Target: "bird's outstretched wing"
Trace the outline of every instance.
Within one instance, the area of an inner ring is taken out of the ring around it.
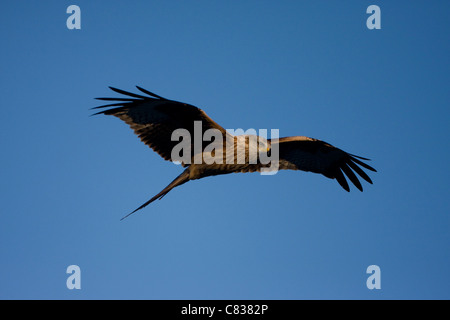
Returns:
[[[278,143],[279,153],[279,169],[303,170],[322,174],[328,178],[335,179],[346,191],[350,191],[345,175],[360,191],[363,191],[362,186],[355,173],[368,182],[372,184],[371,179],[360,167],[376,172],[376,170],[360,160],[370,160],[368,159],[350,154],[327,143],[316,139],[300,136],[286,137],[271,141],[273,149],[275,143]]]
[[[110,87],[111,90],[126,96],[117,98],[95,98],[99,100],[112,101],[113,103],[93,108],[93,109],[111,107],[117,107],[96,113],[94,115],[99,114],[112,115],[118,117],[129,125],[143,142],[151,148],[166,160],[173,161],[171,155],[173,148],[180,142],[171,140],[173,131],[177,129],[184,129],[188,130],[191,137],[191,153],[193,153],[194,147],[194,121],[202,121],[202,138],[204,132],[209,129],[216,129],[220,131],[224,137],[227,135],[226,130],[215,122],[202,110],[192,105],[167,99],[157,95],[138,86],[136,87],[148,96],[145,96]]]

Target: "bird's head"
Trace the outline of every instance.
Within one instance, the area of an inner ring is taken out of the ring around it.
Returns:
[[[260,153],[269,153],[271,149],[271,142],[266,139],[262,137],[258,137],[258,149]]]
[[[255,150],[256,148],[258,154],[266,154],[270,153],[271,147],[270,141],[261,136],[251,135],[249,135],[249,141],[250,149],[251,149]]]

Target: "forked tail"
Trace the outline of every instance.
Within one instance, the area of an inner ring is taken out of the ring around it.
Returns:
[[[120,219],[122,220],[126,218],[137,211],[145,207],[149,204],[157,199],[160,199],[166,195],[169,191],[178,186],[183,184],[188,181],[189,181],[189,167],[185,170],[175,179],[166,187],[160,192],[145,203],[136,209],[132,212]]]

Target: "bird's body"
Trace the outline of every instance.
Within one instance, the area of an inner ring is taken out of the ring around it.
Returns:
[[[360,160],[369,160],[345,152],[323,141],[302,136],[269,139],[255,135],[232,135],[206,115],[204,111],[194,106],[184,103],[166,99],[139,87],[136,87],[149,96],[144,96],[113,88],[111,90],[129,96],[125,98],[98,98],[96,99],[116,102],[95,108],[116,107],[95,114],[113,115],[124,121],[131,127],[141,140],[166,160],[180,163],[185,168],[182,173],[157,195],[129,214],[133,213],[166,194],[172,189],[189,181],[211,176],[239,172],[266,172],[283,169],[308,171],[322,174],[328,178],[336,179],[345,190],[349,191],[349,187],[345,178],[344,173],[361,192],[362,186],[354,172],[371,184],[371,179],[359,166],[372,171],[377,171]]]

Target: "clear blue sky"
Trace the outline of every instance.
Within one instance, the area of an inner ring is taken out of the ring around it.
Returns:
[[[77,1],[11,1],[3,4],[0,13],[1,28],[0,77],[2,119],[1,132],[0,299],[450,299],[449,133],[450,80],[449,1],[130,1]],[[163,96],[199,106],[225,128],[280,129],[280,136],[303,135],[321,139],[354,154],[368,157],[379,173],[371,174],[374,184],[363,183],[364,191],[345,192],[336,182],[315,174],[287,171],[271,176],[252,174],[232,174],[187,183],[124,221],[118,220],[154,195],[180,173],[181,168],[165,161],[143,144],[123,122],[110,116],[89,117],[101,96],[116,96],[107,85],[133,91],[136,84]],[[81,291],[66,288],[66,267],[75,264],[81,268]],[[67,9],[72,3],[81,6],[81,30],[66,29]],[[374,264],[381,268],[381,290],[366,288],[366,267]],[[366,8],[373,3],[381,8],[381,30],[368,30]]]

